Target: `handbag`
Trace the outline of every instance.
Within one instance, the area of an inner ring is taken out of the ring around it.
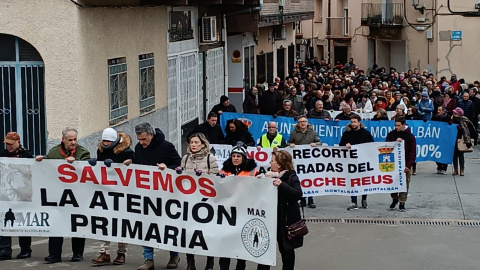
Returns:
[[[304,209],[302,206],[302,219],[294,223],[289,226],[285,226],[287,227],[287,238],[288,240],[292,240],[302,236],[307,235],[309,231],[306,225],[306,222],[304,214]]]
[[[471,145],[469,148],[465,143],[463,135],[462,136],[460,139],[457,139],[457,147],[458,151],[463,152],[473,152],[474,140],[475,139],[471,139]]]

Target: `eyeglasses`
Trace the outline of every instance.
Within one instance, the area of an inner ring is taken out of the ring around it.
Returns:
[[[275,127],[270,127],[270,126],[267,128],[277,128]]]
[[[298,121],[298,123],[306,123],[308,121],[305,120],[301,120],[303,121]]]

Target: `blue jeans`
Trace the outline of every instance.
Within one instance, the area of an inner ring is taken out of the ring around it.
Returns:
[[[145,260],[153,260],[154,253],[154,249],[152,247],[142,246],[143,250],[143,255]],[[170,251],[170,257],[173,257],[178,256],[178,252],[176,252]]]

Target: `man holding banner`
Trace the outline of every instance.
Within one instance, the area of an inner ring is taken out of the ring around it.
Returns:
[[[286,146],[286,142],[282,135],[281,134],[277,132],[277,124],[272,121],[268,123],[268,132],[264,134],[258,139],[257,144],[257,150],[260,151],[262,147],[263,148],[275,148],[279,147],[282,148]]]
[[[386,140],[388,142],[398,141],[399,142],[405,141],[404,148],[405,146],[405,167],[404,171],[406,175],[407,184],[406,188],[406,192],[395,193],[391,193],[392,202],[388,210],[392,212],[400,201],[399,207],[399,211],[406,212],[405,203],[407,199],[408,192],[411,173],[410,170],[413,165],[415,161],[416,155],[416,141],[415,136],[411,133],[410,129],[406,124],[406,119],[403,117],[399,117],[395,119],[395,129],[388,133]]]
[[[68,163],[72,163],[76,160],[87,160],[90,158],[90,154],[88,150],[77,143],[77,137],[78,133],[76,129],[67,127],[62,132],[62,140],[60,144],[52,148],[45,157],[43,156],[37,156],[35,161],[42,161],[44,158],[49,159],[65,159]],[[63,237],[49,237],[49,255],[43,259],[50,263],[55,263],[62,262],[61,253],[62,253]],[[71,237],[73,255],[71,259],[72,262],[79,262],[83,260],[83,256],[85,244],[85,238],[81,238]]]
[[[161,169],[169,168],[174,169],[181,165],[181,159],[172,143],[165,140],[165,135],[160,129],[156,129],[148,123],[141,123],[135,127],[135,132],[139,142],[135,147],[135,154],[133,162],[135,164],[157,166]],[[153,259],[154,251],[153,247],[143,246],[143,253],[145,261],[143,265],[138,268],[138,270],[149,270],[154,269],[154,263]],[[179,257],[177,252],[170,251],[170,259],[167,265],[167,269],[174,269],[178,267]]]
[[[373,138],[370,132],[366,130],[364,125],[361,121],[361,117],[355,114],[350,117],[350,123],[346,126],[346,130],[343,134],[340,141],[339,146],[345,146],[349,149],[351,149],[351,145],[354,145],[371,142],[374,142]],[[357,200],[357,196],[351,196],[351,205],[346,210],[358,210]],[[365,193],[362,197],[362,208],[368,208],[367,200],[367,196]]]
[[[302,145],[309,144],[314,148],[317,144],[321,144],[321,141],[318,136],[312,125],[309,125],[306,117],[301,115],[298,119],[298,124],[294,128],[290,136],[289,141],[290,147],[295,147],[295,145]],[[314,202],[313,197],[308,197],[308,208],[317,208]],[[301,202],[302,206],[306,206],[306,199],[303,197]]]

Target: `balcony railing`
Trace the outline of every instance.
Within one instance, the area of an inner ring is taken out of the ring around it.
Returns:
[[[347,17],[330,17],[325,19],[327,19],[327,27],[326,36],[327,38],[336,39],[351,39],[350,32],[351,26],[351,18]]]
[[[404,10],[403,7],[403,3],[362,3],[362,17],[361,21],[362,25],[366,26],[387,27],[403,27],[403,14]]]

